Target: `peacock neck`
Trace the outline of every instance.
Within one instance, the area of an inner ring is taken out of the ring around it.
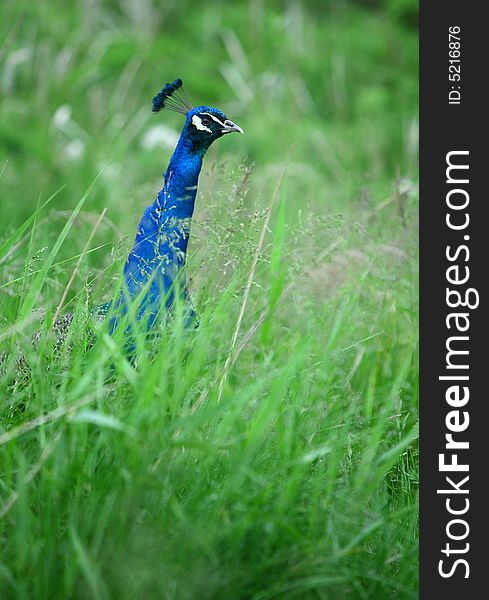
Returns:
[[[158,314],[164,302],[167,307],[171,306],[178,288],[185,294],[185,283],[182,269],[185,265],[190,228],[200,171],[205,150],[193,148],[191,141],[182,136],[179,141],[164,176],[165,182],[154,203],[146,208],[139,224],[135,241],[124,268],[124,277],[126,293],[131,297],[135,297],[148,286],[142,305],[143,314],[149,309],[151,314]]]

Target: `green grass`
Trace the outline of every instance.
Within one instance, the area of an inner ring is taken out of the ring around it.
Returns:
[[[38,2],[3,6],[0,10],[0,220],[0,586],[1,598],[322,599],[417,599],[417,410],[418,388],[417,325],[417,73],[416,4],[408,0],[369,2],[171,2],[102,2]],[[184,330],[180,311],[150,346],[138,335],[136,366],[125,360],[121,340],[101,332],[89,353],[88,310],[112,296],[139,217],[157,191],[182,117],[172,114],[151,115],[149,102],[162,83],[181,75],[194,102],[216,104],[245,129],[246,136],[230,136],[214,145],[204,163],[193,226],[188,274],[201,325],[195,333]],[[59,357],[54,348],[52,319],[68,285],[63,311],[73,311],[76,319]],[[146,140],[161,123],[171,129],[154,146]],[[286,177],[274,202],[274,192],[284,170]],[[266,210],[273,204],[269,227]]]

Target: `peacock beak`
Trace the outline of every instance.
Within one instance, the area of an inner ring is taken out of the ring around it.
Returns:
[[[224,134],[234,132],[239,132],[244,135],[244,132],[242,128],[233,122],[229,120],[225,120],[224,122],[224,126],[222,130],[223,135]]]

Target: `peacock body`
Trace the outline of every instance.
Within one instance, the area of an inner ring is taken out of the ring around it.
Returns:
[[[114,306],[108,305],[107,310],[114,309],[110,328],[113,333],[131,303],[137,300],[137,320],[144,319],[148,330],[152,329],[161,317],[167,315],[174,303],[176,296],[180,294],[188,303],[184,268],[186,263],[187,249],[199,178],[204,155],[212,143],[227,133],[243,131],[240,127],[228,119],[222,111],[208,106],[191,107],[186,96],[182,91],[182,81],[178,79],[167,85],[153,98],[153,112],[158,112],[164,107],[184,114],[185,122],[179,139],[164,176],[164,184],[153,204],[146,208],[140,221],[134,244],[126,261],[123,274],[123,287],[120,297]],[[186,316],[189,322],[193,322],[193,312],[189,303]]]

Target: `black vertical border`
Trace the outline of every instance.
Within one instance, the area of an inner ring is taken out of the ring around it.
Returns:
[[[489,354],[486,342],[489,332],[486,308],[487,304],[482,287],[487,275],[489,259],[489,220],[487,214],[489,179],[489,103],[486,98],[489,25],[482,13],[485,3],[425,0],[420,2],[420,333],[420,415],[421,419],[420,552],[420,600],[483,598],[488,594],[486,581],[489,577],[488,553],[489,529],[486,507],[489,503],[487,488],[489,484],[489,419],[488,415],[489,395],[483,383],[484,370],[489,373]],[[464,579],[465,568],[458,568],[452,577],[444,579],[438,573],[439,559],[446,558],[441,552],[448,540],[445,529],[450,517],[445,507],[446,498],[437,494],[437,489],[446,489],[445,474],[438,472],[438,454],[445,451],[445,415],[450,410],[445,401],[446,382],[439,381],[438,376],[445,373],[446,339],[450,334],[446,326],[446,269],[449,264],[445,255],[446,245],[460,245],[464,233],[470,234],[469,249],[470,286],[479,290],[481,302],[476,310],[470,310],[469,374],[470,399],[467,410],[470,414],[470,427],[460,436],[470,441],[470,448],[458,457],[469,461],[469,492],[470,508],[465,517],[471,527],[467,540],[470,545],[469,553],[459,557],[468,559],[470,567],[469,579]],[[455,234],[446,227],[446,153],[452,150],[469,150],[470,183],[466,188],[470,194],[470,224],[467,232]],[[448,104],[448,94],[453,83],[449,81],[448,30],[453,25],[461,28],[461,105]]]

